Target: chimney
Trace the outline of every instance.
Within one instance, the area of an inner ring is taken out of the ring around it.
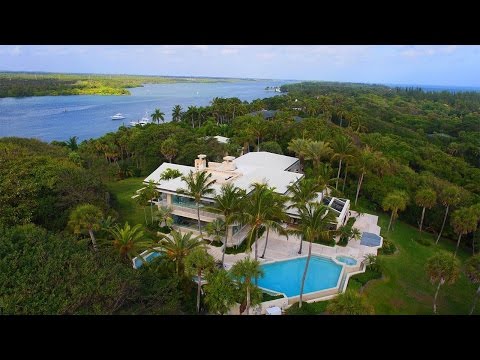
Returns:
[[[205,169],[206,169],[206,155],[202,154],[200,154],[199,156],[198,154],[198,159],[195,159],[195,163],[194,164],[195,168],[197,171],[201,171]]]
[[[223,169],[226,171],[232,171],[236,170],[236,166],[234,162],[232,161],[236,158],[233,156],[226,156],[224,157],[223,158]]]

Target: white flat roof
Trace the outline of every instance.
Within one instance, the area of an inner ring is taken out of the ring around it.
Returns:
[[[219,135],[213,137],[220,143],[228,143],[230,139],[226,137],[222,136],[217,136]]]
[[[302,178],[303,174],[283,170],[295,163],[298,159],[291,157],[265,152],[257,152],[255,153],[248,153],[234,160],[237,168],[232,174],[239,174],[239,176],[231,180],[234,185],[249,192],[252,190],[251,185],[256,182],[265,183],[276,188],[276,192],[283,194],[287,192],[287,187],[290,183],[295,182]],[[168,168],[175,169],[186,175],[191,171],[195,171],[195,167],[167,163],[163,163],[143,181],[146,182],[152,180],[158,183],[158,188],[170,192],[175,192],[180,188],[185,188],[186,184],[180,177],[168,180],[159,180],[161,174]],[[216,182],[212,187],[216,193],[207,197],[211,198],[220,192],[221,184]],[[261,160],[268,162],[265,165]]]
[[[250,152],[239,157],[235,161],[237,167],[244,167],[271,168],[280,170],[284,170],[296,163],[299,159],[292,157],[273,153],[260,151],[261,152]]]

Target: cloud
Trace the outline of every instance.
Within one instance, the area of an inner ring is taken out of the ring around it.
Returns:
[[[209,47],[208,45],[193,45],[193,48],[201,51],[204,52],[208,51]]]
[[[233,48],[227,47],[222,49],[221,52],[222,55],[232,55],[240,53],[238,48]]]
[[[264,52],[257,54],[257,56],[260,59],[266,60],[270,60],[277,56],[276,53],[272,52]]]
[[[454,53],[457,49],[457,45],[440,45],[432,46],[414,45],[416,46],[398,47],[401,49],[400,54],[406,57],[413,58],[425,56],[432,56],[438,54],[450,54]]]
[[[4,46],[0,46],[0,54],[15,56],[17,56],[21,54],[22,52],[22,46],[18,45],[10,46],[12,45],[6,45]]]

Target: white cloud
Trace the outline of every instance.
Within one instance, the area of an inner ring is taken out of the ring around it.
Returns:
[[[199,50],[203,52],[208,51],[209,46],[207,45],[193,45],[193,48]]]
[[[5,46],[0,46],[0,54],[2,54],[14,56],[20,55],[22,52],[22,46],[18,45],[13,45],[15,46],[9,45],[3,45]]]
[[[237,54],[239,53],[239,49],[235,48],[228,47],[221,49],[221,54],[224,55],[232,55]]]
[[[437,54],[451,54],[457,50],[457,45],[438,45],[432,46],[416,45],[414,46],[408,46],[405,51],[401,49],[400,54],[406,57],[414,58],[424,56],[431,56]],[[405,48],[403,47],[399,49]]]
[[[257,56],[259,59],[268,60],[272,59],[277,56],[276,55],[274,52],[264,52],[257,54]]]

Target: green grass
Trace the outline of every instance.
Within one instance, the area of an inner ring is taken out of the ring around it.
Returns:
[[[145,217],[143,208],[138,205],[132,197],[135,193],[135,191],[143,187],[143,178],[128,178],[123,180],[111,182],[107,184],[108,190],[115,195],[116,201],[114,205],[115,209],[119,214],[118,222],[123,223],[127,221],[132,225],[137,224],[141,224],[145,225]],[[147,206],[147,220],[150,220],[150,210]]]
[[[393,255],[380,255],[382,267],[383,278],[371,281],[366,285],[363,292],[367,297],[368,302],[374,306],[376,314],[433,314],[432,303],[435,290],[435,286],[431,284],[424,270],[426,260],[439,250],[445,250],[453,253],[455,246],[454,242],[446,239],[441,239],[438,245],[424,246],[422,242],[434,242],[433,235],[428,233],[419,234],[418,229],[399,221],[396,224],[394,230],[386,233],[389,218],[387,214],[379,213],[369,210],[360,208],[360,210],[369,213],[379,215],[379,225],[382,229],[381,235],[388,238],[396,244],[398,251]],[[438,314],[468,314],[472,303],[476,288],[466,277],[462,272],[459,278],[455,284],[442,286],[438,296]],[[461,248],[457,256],[462,263],[471,255]],[[475,314],[480,314],[480,308],[476,308]],[[421,238],[420,242],[414,239]]]
[[[329,302],[330,301],[321,301],[312,303],[303,302],[302,304],[302,308],[298,309],[298,302],[294,304],[286,310],[286,314],[289,315],[307,315],[320,314],[324,313]]]

